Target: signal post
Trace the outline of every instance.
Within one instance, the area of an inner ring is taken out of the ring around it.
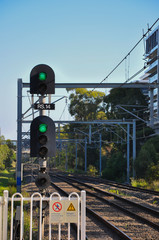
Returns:
[[[55,108],[50,104],[45,104],[45,98],[47,94],[55,94],[55,75],[53,70],[47,65],[41,64],[36,66],[32,70],[30,74],[30,93],[39,95],[39,104],[34,104],[35,109],[39,109],[39,116],[34,119],[31,123],[30,128],[30,157],[37,157],[39,160],[39,167],[40,165],[39,173],[36,179],[35,178],[35,183],[39,189],[39,190],[44,197],[46,194],[46,189],[50,184],[50,177],[46,172],[47,158],[56,156],[56,144],[55,125],[52,119],[45,115],[45,109],[50,105],[49,110]],[[43,211],[42,218],[42,223],[44,228],[44,209],[48,206],[44,204],[46,206],[42,206]],[[40,219],[39,217],[39,225],[40,223]],[[44,230],[43,233],[44,235]]]
[[[55,94],[55,75],[53,70],[49,66],[44,64],[36,65],[31,71],[30,76],[30,94],[39,94],[39,105],[37,103],[35,106],[37,110],[39,106],[39,116],[40,117],[36,117],[31,123],[30,132],[30,157],[35,157],[39,158],[40,170],[38,177],[35,181],[36,185],[42,190],[44,190],[50,185],[49,176],[45,173],[46,169],[46,162],[48,157],[52,157],[56,155],[56,142],[55,129],[55,125],[52,119],[45,115],[45,109],[46,105],[44,100],[47,94]]]

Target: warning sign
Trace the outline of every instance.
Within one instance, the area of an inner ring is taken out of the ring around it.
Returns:
[[[76,211],[76,210],[72,203],[71,202],[67,210],[68,211]]]
[[[51,223],[57,224],[60,223],[78,223],[79,209],[78,203],[78,199],[74,199],[68,200],[67,198],[63,198],[63,199],[58,201],[52,200],[50,202],[50,217]]]
[[[50,217],[51,223],[61,223],[63,221],[64,215],[63,201],[62,200],[56,201],[58,200],[54,201],[56,200],[51,200],[50,203]]]
[[[78,200],[74,199],[73,201],[72,199],[69,201],[67,201],[66,206],[66,211],[67,209],[66,214],[66,222],[71,223],[78,223],[78,217],[79,211]]]
[[[62,204],[59,202],[55,202],[52,206],[53,211],[58,212],[60,212],[62,209]]]

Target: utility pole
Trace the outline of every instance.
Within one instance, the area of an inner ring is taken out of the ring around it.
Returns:
[[[67,149],[68,148],[66,143],[66,156],[65,169],[68,170],[68,162]]]
[[[100,178],[101,176],[102,165],[101,158],[101,154],[102,140],[102,136],[100,133],[99,138],[99,168]]]
[[[21,166],[22,144],[22,89],[23,85],[22,83],[22,79],[18,79],[18,87],[17,92],[18,90],[18,97],[17,95],[18,100],[17,111],[17,157],[16,174],[16,180],[17,188],[17,192],[21,193]]]
[[[85,172],[87,172],[87,138],[85,136]]]
[[[136,174],[135,173],[135,166],[136,152],[136,120],[133,120],[133,177],[134,179]]]
[[[130,163],[129,164],[130,160],[129,162],[130,154],[130,124],[127,124],[127,183],[129,183],[130,179],[129,171],[129,167]]]

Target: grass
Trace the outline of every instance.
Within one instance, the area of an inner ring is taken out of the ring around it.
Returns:
[[[4,195],[3,194],[3,191],[6,190],[8,190],[10,195],[10,196],[14,193],[16,192],[16,187],[15,172],[15,168],[11,168],[10,170],[6,170],[6,169],[2,171],[0,171],[0,196]]]
[[[151,190],[159,191],[159,181],[154,181],[151,183],[150,183],[143,179],[139,179],[137,180],[131,179],[131,182],[132,186],[137,187],[138,187]]]
[[[126,194],[121,191],[120,191],[117,189],[118,190],[114,189],[107,189],[108,192],[118,195],[123,196],[128,196]]]

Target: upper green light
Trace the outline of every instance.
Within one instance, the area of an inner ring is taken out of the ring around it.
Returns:
[[[45,72],[40,72],[39,75],[39,80],[41,81],[45,81],[47,76]]]
[[[47,125],[45,124],[40,124],[39,126],[39,130],[41,133],[45,133],[47,130]]]

